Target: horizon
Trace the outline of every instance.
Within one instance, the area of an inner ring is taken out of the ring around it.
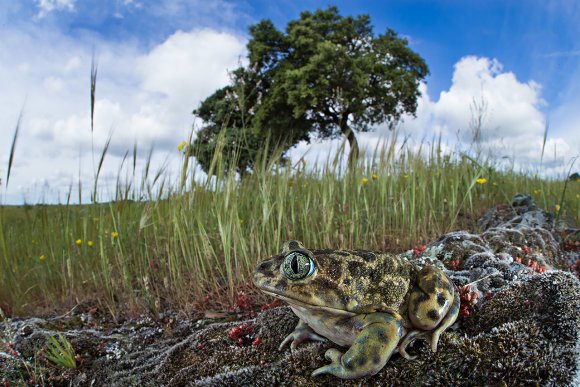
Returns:
[[[416,118],[406,117],[399,129],[415,149],[427,138],[442,136],[444,143],[460,149],[470,145],[470,125],[475,101],[485,101],[487,108],[483,130],[483,150],[496,152],[498,160],[507,155],[517,168],[541,168],[543,176],[565,176],[572,159],[580,155],[580,49],[576,37],[580,35],[580,5],[572,1],[540,2],[460,2],[392,1],[388,7],[371,2],[280,1],[274,4],[263,0],[205,2],[177,0],[162,3],[132,0],[33,0],[0,4],[0,102],[0,112],[4,120],[0,152],[1,204],[56,203],[71,185],[90,188],[94,179],[94,151],[98,157],[111,132],[113,136],[101,178],[104,185],[114,182],[124,153],[138,143],[138,166],[143,166],[153,146],[152,171],[157,170],[167,157],[168,174],[175,173],[181,161],[177,146],[189,136],[192,125],[201,126],[190,112],[205,98],[228,82],[228,73],[244,61],[249,26],[267,17],[282,31],[288,21],[297,19],[302,11],[336,5],[343,16],[369,14],[376,35],[390,28],[409,40],[409,46],[426,60],[430,73],[419,100]],[[304,156],[309,164],[325,159],[340,146],[341,139],[300,145],[288,152],[294,161]],[[94,139],[90,128],[90,69],[93,51],[98,64]],[[372,151],[381,137],[390,135],[385,125],[379,125],[374,132],[358,133],[361,148]],[[8,189],[5,184],[10,147],[19,114],[23,116]],[[542,161],[542,146],[546,124],[549,129]]]

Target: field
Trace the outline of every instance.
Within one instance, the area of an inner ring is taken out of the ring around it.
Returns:
[[[5,315],[25,315],[66,312],[79,303],[90,303],[109,311],[114,316],[171,309],[187,311],[204,309],[223,310],[234,305],[241,291],[254,295],[251,285],[251,274],[256,262],[276,253],[286,239],[299,239],[308,247],[349,248],[400,251],[427,243],[443,233],[457,229],[476,229],[475,220],[490,206],[507,202],[517,193],[530,193],[540,207],[554,212],[557,218],[577,221],[580,217],[580,189],[578,181],[540,178],[536,173],[502,169],[492,160],[456,152],[451,156],[442,156],[441,144],[435,143],[415,152],[401,146],[394,135],[377,148],[372,156],[363,159],[353,168],[342,168],[343,153],[321,166],[311,166],[299,161],[296,165],[258,164],[252,174],[241,179],[234,173],[218,173],[213,179],[203,179],[195,175],[191,160],[184,157],[181,181],[172,183],[161,173],[151,176],[147,168],[139,181],[119,171],[116,200],[104,203],[10,206],[0,206],[0,307]],[[212,168],[220,172],[221,160],[217,151]],[[94,197],[98,198],[98,177],[95,177]]]

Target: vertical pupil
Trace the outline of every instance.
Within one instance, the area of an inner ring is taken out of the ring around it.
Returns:
[[[291,267],[294,273],[298,274],[298,260],[296,256],[297,255],[294,255],[291,262]]]

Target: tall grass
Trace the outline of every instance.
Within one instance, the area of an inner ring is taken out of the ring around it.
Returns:
[[[462,156],[455,158],[443,156],[440,141],[424,145],[420,154],[401,145],[394,136],[377,147],[372,156],[361,160],[355,168],[344,168],[344,153],[315,167],[303,164],[280,166],[263,159],[256,164],[254,173],[241,179],[234,173],[223,173],[223,154],[217,149],[211,168],[217,177],[202,179],[195,174],[195,166],[185,157],[179,180],[172,182],[163,168],[151,172],[151,151],[140,179],[136,170],[137,146],[133,148],[132,163],[123,158],[118,173],[115,201],[80,205],[0,207],[0,309],[13,314],[33,313],[42,308],[66,307],[88,300],[99,303],[114,314],[120,311],[158,311],[169,306],[186,309],[201,303],[210,292],[222,295],[221,303],[232,301],[238,288],[249,281],[253,268],[258,261],[277,252],[286,239],[300,239],[309,248],[352,248],[399,250],[422,244],[449,230],[474,227],[474,218],[495,203],[507,201],[517,192],[533,193],[540,206],[549,209],[560,203],[563,216],[579,217],[578,183],[572,181],[565,190],[565,181],[547,181],[533,175],[499,170],[489,161]],[[204,307],[218,307],[207,302]],[[98,189],[93,188],[94,199]]]

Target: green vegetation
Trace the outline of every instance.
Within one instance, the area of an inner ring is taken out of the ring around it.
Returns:
[[[123,181],[121,177],[138,175],[119,171],[116,202],[79,205],[0,207],[0,307],[8,314],[24,314],[69,307],[87,300],[99,304],[113,314],[120,312],[158,311],[169,306],[188,310],[192,307],[214,308],[233,303],[237,290],[249,282],[254,266],[258,261],[277,252],[282,242],[292,238],[301,240],[310,247],[354,248],[400,250],[423,244],[450,230],[473,227],[475,218],[491,205],[508,201],[517,192],[530,192],[541,207],[558,211],[562,217],[579,217],[579,188],[577,182],[556,181],[543,180],[535,176],[496,169],[492,163],[463,156],[454,159],[442,156],[441,146],[436,143],[419,154],[402,148],[393,138],[377,148],[372,162],[359,161],[356,168],[342,168],[343,154],[321,166],[308,166],[301,162],[294,166],[260,162],[255,165],[253,174],[241,180],[234,172],[220,173],[223,160],[219,151],[214,155],[211,168],[218,172],[216,177],[201,180],[185,156],[181,181],[171,185],[161,171],[150,177],[148,165],[141,181]],[[222,296],[213,304],[203,302],[211,292]],[[164,199],[133,201],[142,197]]]
[[[75,352],[71,344],[64,335],[59,333],[55,336],[47,335],[47,343],[43,353],[43,356],[55,365],[73,369],[77,367],[75,356]]]
[[[251,38],[248,44],[248,65],[237,69],[231,74],[232,82],[204,100],[194,113],[205,122],[194,142],[191,155],[195,154],[203,169],[207,172],[219,141],[220,132],[225,138],[227,146],[223,166],[226,170],[233,169],[242,174],[251,172],[259,151],[266,138],[273,146],[269,150],[279,150],[283,153],[302,140],[309,141],[313,135],[323,138],[345,137],[350,144],[349,164],[355,165],[359,152],[355,131],[361,132],[370,130],[370,126],[386,122],[393,126],[404,113],[416,112],[419,82],[427,76],[429,70],[423,59],[408,47],[408,42],[390,29],[375,37],[369,16],[342,17],[335,6],[313,12],[302,12],[299,19],[289,22],[284,33],[278,30],[269,19],[250,27]],[[278,154],[262,153],[269,159],[279,159]]]

